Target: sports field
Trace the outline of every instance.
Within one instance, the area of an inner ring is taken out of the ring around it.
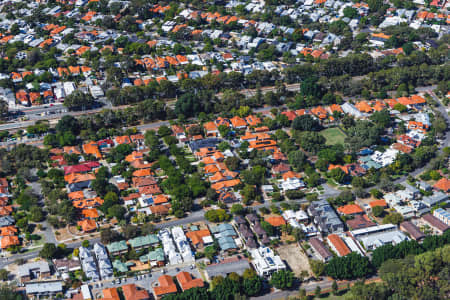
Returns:
[[[346,135],[340,128],[336,127],[332,128],[328,128],[324,130],[320,131],[320,133],[324,136],[326,140],[326,144],[328,145],[343,144],[345,139]]]

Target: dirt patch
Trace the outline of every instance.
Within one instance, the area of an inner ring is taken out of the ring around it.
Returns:
[[[307,271],[310,276],[312,273],[309,263],[308,257],[296,243],[288,245],[284,245],[277,248],[277,251],[280,256],[289,266],[296,276],[300,276],[303,271]]]

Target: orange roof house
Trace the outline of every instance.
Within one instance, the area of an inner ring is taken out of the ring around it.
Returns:
[[[211,234],[209,230],[207,229],[203,229],[205,230],[201,230],[191,231],[186,233],[186,236],[191,242],[194,246],[201,245],[203,245],[203,238],[206,237],[211,236]]]
[[[151,299],[149,294],[146,290],[142,289],[138,290],[136,285],[134,284],[128,284],[122,286],[122,289],[125,300],[147,300]]]
[[[22,76],[21,74],[16,72],[12,72],[11,75],[11,79],[12,77],[13,82],[17,82],[22,81]]]
[[[178,282],[183,291],[185,291],[195,287],[203,287],[204,283],[202,279],[198,278],[197,279],[193,279],[190,273],[186,272],[181,272],[176,275],[176,277]]]
[[[371,208],[374,208],[376,206],[380,206],[384,208],[388,207],[387,206],[387,202],[383,199],[379,199],[381,200],[375,200],[370,202],[369,204]]]
[[[368,113],[372,112],[373,109],[372,108],[366,101],[361,101],[357,103],[356,102],[355,106],[359,111],[364,113]]]
[[[97,209],[95,208],[90,208],[86,209],[83,209],[81,212],[82,215],[87,219],[95,219],[99,217],[99,214]]]
[[[287,180],[291,178],[299,178],[301,177],[300,174],[297,173],[292,171],[289,171],[283,174],[282,175],[283,180]]]
[[[0,228],[0,236],[13,236],[17,234],[18,230],[15,226],[5,226]]]
[[[53,43],[53,39],[51,38],[48,39],[40,43],[38,47],[41,48],[48,47],[46,46],[51,46]]]
[[[153,286],[153,290],[155,297],[159,299],[161,297],[165,295],[175,293],[177,292],[177,288],[171,276],[167,275],[163,275],[158,278],[158,281],[159,285],[154,287]]]
[[[327,112],[323,107],[319,106],[316,107],[311,109],[311,112],[320,119],[325,119],[327,116]]]
[[[1,247],[2,249],[6,249],[10,247],[20,245],[20,242],[18,237],[16,236],[5,236],[1,237]]]
[[[449,192],[450,190],[450,180],[444,177],[445,178],[442,178],[438,181],[437,181],[433,187],[436,189],[441,190],[445,192]]]
[[[70,200],[80,200],[84,198],[84,194],[83,191],[74,191],[76,192],[72,192],[68,194],[69,201]]]
[[[218,128],[215,123],[211,121],[212,122],[208,122],[204,124],[203,125],[204,129],[205,129],[207,137],[208,136],[217,136],[219,133]]]
[[[83,46],[79,48],[75,51],[76,56],[77,55],[80,56],[86,52],[86,51],[90,50],[90,47],[88,46]]]
[[[351,253],[351,251],[341,238],[338,235],[334,234],[329,234],[327,238],[332,248],[337,252],[338,256],[343,256],[347,255]]]
[[[132,175],[135,177],[144,177],[152,175],[154,173],[150,170],[152,169],[140,169],[135,171],[134,171]]]
[[[211,185],[211,188],[217,191],[222,191],[220,190],[231,188],[241,183],[242,182],[238,179],[231,179],[233,180],[228,180],[215,183]]]
[[[78,66],[69,66],[68,68],[71,74],[74,75],[79,75],[80,73],[80,67]]]
[[[329,108],[332,114],[335,111],[342,113],[343,113],[343,111],[340,105],[338,104],[331,104]]]
[[[168,203],[169,200],[168,197],[162,194],[160,194],[155,196],[154,195],[153,200],[155,205],[161,204]]]
[[[275,151],[277,149],[276,144],[277,144],[276,141],[272,140],[255,140],[249,142],[249,149],[254,149],[267,151],[265,150],[271,150]]]
[[[70,184],[79,182],[90,181],[95,180],[95,176],[92,174],[84,174],[76,173],[72,173],[64,176],[65,180],[68,184]]]
[[[98,146],[96,142],[92,141],[85,144],[83,144],[82,149],[83,147],[83,151],[87,154],[95,156],[97,159],[101,159],[102,157]]]
[[[76,154],[80,155],[81,153],[78,146],[64,146],[63,149],[64,153],[71,154]]]
[[[117,136],[115,139],[115,143],[118,144],[130,144],[131,142],[130,138],[127,136]]]
[[[348,204],[343,206],[342,206],[337,209],[339,213],[346,215],[348,215],[359,214],[364,213],[363,209],[359,206],[355,204]]]
[[[106,288],[108,289],[103,289],[103,299],[101,300],[120,300],[120,297],[118,292],[116,288]]]
[[[270,224],[275,227],[279,227],[283,225],[286,225],[286,222],[282,216],[273,216],[265,218],[266,219],[264,220]]]
[[[248,125],[251,126],[256,126],[260,124],[261,123],[261,119],[253,115],[250,115],[245,118],[245,119]]]
[[[13,208],[10,204],[9,206],[1,206],[0,209],[0,216],[7,216],[11,215],[12,211],[13,213]]]
[[[247,125],[246,121],[243,119],[237,116],[236,116],[232,118],[231,117],[230,121],[233,127],[236,128],[245,128]]]
[[[384,102],[388,105],[389,105],[390,108],[392,108],[399,102],[395,99],[384,99]]]
[[[421,122],[411,121],[409,121],[408,124],[408,128],[409,130],[413,130],[416,129],[421,131],[425,133],[429,126]]]
[[[176,58],[180,64],[187,64],[189,63],[187,57],[182,55],[176,55]]]
[[[78,220],[77,225],[80,226],[83,232],[89,232],[93,231],[97,229],[97,225],[95,221],[90,219],[85,219],[80,221],[79,222]]]
[[[59,67],[58,66],[57,70],[59,77],[62,77],[66,75],[69,75],[69,72],[67,68]]]
[[[166,204],[164,205],[158,205],[150,206],[150,210],[152,214],[159,215],[166,215],[168,214],[171,207],[171,205],[170,204]]]
[[[328,168],[328,171],[330,171],[336,168],[340,168],[342,171],[348,175],[349,173],[349,171],[347,167],[345,166],[340,165],[336,165],[330,164]]]

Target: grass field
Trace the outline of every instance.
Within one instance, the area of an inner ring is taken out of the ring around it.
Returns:
[[[343,144],[345,139],[346,135],[340,128],[334,127],[335,128],[330,128],[320,131],[320,133],[324,136],[326,140],[326,144],[328,145]]]

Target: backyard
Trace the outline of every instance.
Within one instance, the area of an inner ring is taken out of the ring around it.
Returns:
[[[324,130],[320,131],[320,133],[324,136],[326,140],[326,144],[329,145],[343,144],[345,140],[346,136],[346,135],[341,129],[337,127],[332,127],[334,128],[328,128]]]

